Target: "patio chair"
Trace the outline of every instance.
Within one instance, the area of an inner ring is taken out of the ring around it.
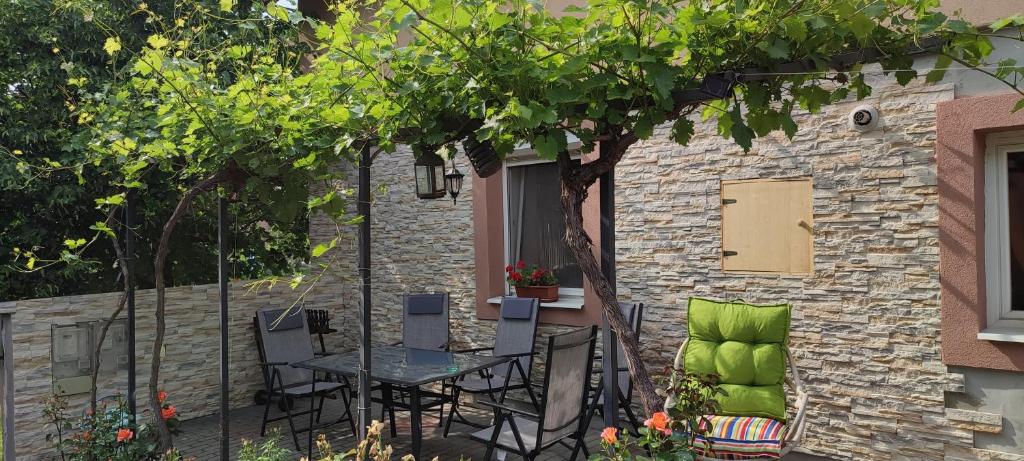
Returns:
[[[535,340],[539,316],[539,299],[532,298],[504,297],[501,302],[494,346],[464,350],[458,352],[473,353],[489,352],[493,355],[515,358],[507,363],[480,373],[477,377],[463,377],[453,383],[452,404],[445,426],[444,437],[448,435],[453,419],[458,418],[460,423],[480,428],[485,426],[468,420],[459,411],[459,397],[464,392],[472,394],[487,394],[491,400],[503,401],[508,390],[525,389],[535,408],[539,405],[530,383],[536,339]]]
[[[799,444],[805,429],[805,413],[808,396],[788,347],[791,313],[790,304],[756,305],[739,302],[725,302],[691,297],[688,307],[688,338],[679,349],[675,361],[675,368],[704,374],[713,373],[718,374],[720,386],[727,393],[716,397],[721,409],[717,415],[707,415],[712,425],[710,432],[697,440],[711,442],[711,449],[703,449],[703,443],[696,444],[702,451],[702,459],[713,460],[723,459],[764,460],[777,459],[793,450]],[[794,417],[788,417],[784,384],[795,392]],[[667,409],[674,404],[671,400],[665,403]],[[788,366],[790,377],[785,374]]]
[[[593,326],[549,337],[543,382],[543,392],[539,410],[535,413],[511,407],[498,402],[480,402],[494,410],[494,425],[471,434],[471,439],[488,444],[484,460],[490,461],[495,449],[520,455],[525,459],[532,461],[543,451],[556,445],[561,445],[572,450],[569,460],[573,461],[582,449],[586,458],[590,456],[584,442],[589,384],[597,335],[597,327]]]
[[[403,295],[403,320],[402,341],[395,344],[410,348],[433,350],[448,350],[450,338],[449,319],[449,295],[445,293],[430,293],[428,294],[409,294]]]
[[[619,342],[616,349],[617,357],[617,374],[619,395],[618,399],[618,409],[622,411],[631,425],[633,434],[637,435],[641,425],[632,408],[633,387],[631,377],[626,362],[625,354]],[[594,393],[591,398],[587,420],[589,424],[596,412],[603,417],[604,413],[604,382],[603,369],[599,367],[594,369],[594,374],[600,376]],[[637,304],[624,302],[619,302],[620,310],[633,329],[639,340],[641,329],[643,306],[642,302]],[[595,361],[600,364],[602,357],[596,357]],[[606,321],[602,328],[610,328]]]
[[[312,428],[296,429],[294,417],[316,413],[316,419],[319,423],[326,397],[333,399],[340,395],[346,410],[341,419],[347,419],[354,435],[356,433],[354,422],[350,409],[351,387],[346,382],[317,382],[315,395],[312,391],[314,375],[312,371],[292,367],[291,364],[313,359],[317,355],[314,351],[304,309],[300,308],[286,313],[285,309],[258,310],[254,320],[259,357],[264,378],[266,399],[260,435],[265,436],[268,423],[287,419],[296,448],[299,449],[298,435]],[[315,409],[296,411],[292,410],[294,398],[319,398],[319,404]],[[269,418],[270,406],[275,400],[285,415]]]
[[[434,350],[448,350],[450,339],[450,321],[449,312],[450,302],[448,293],[427,293],[423,294],[403,294],[403,310],[402,341],[393,344],[415,349]],[[395,420],[396,405],[394,405],[395,398],[389,386],[384,385],[373,387],[382,391],[381,404],[381,419],[387,416],[390,423],[390,429],[392,436],[397,436]],[[444,411],[442,402],[439,411],[439,417],[443,419]],[[446,393],[446,386],[442,384],[442,395]],[[404,401],[406,396],[400,393],[398,397]],[[390,394],[385,397],[384,393]]]

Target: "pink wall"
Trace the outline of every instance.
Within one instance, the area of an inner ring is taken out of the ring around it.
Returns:
[[[939,183],[939,207],[942,351],[943,361],[949,365],[1024,371],[1024,344],[977,340],[977,334],[986,327],[984,212],[984,172],[985,138],[988,133],[1024,128],[1024,110],[1011,114],[1011,108],[1022,97],[1018,94],[999,95],[959,99],[938,104],[937,139],[936,153]]]

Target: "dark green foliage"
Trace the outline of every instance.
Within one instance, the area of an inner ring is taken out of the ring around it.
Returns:
[[[0,238],[0,301],[88,293],[114,291],[120,289],[114,249],[106,236],[89,247],[77,258],[26,274],[25,257],[16,259],[15,248],[55,259],[69,237],[92,235],[91,226],[107,217],[97,206],[95,197],[106,197],[119,192],[98,170],[78,167],[86,156],[80,138],[85,130],[73,118],[76,88],[67,80],[82,77],[86,90],[101,91],[111,78],[108,57],[103,48],[108,33],[104,28],[116,29],[126,50],[139,50],[152,30],[137,9],[141,2],[129,0],[68,4],[52,0],[17,1],[17,7],[0,8]],[[238,204],[231,209],[239,218],[232,226],[233,237],[232,276],[246,279],[294,271],[308,253],[306,214],[296,212],[282,220],[271,220],[261,207]],[[173,239],[167,276],[171,285],[210,283],[216,276],[216,203],[212,199],[198,202]],[[138,281],[143,288],[153,286],[152,253],[162,225],[181,193],[167,175],[146,175],[146,190],[141,193],[138,241]],[[146,8],[169,11],[175,3],[155,1]],[[62,165],[45,171],[36,166]]]

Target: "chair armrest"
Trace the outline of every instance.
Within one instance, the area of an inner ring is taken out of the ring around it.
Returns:
[[[539,414],[520,409],[509,406],[501,403],[490,401],[483,401],[475,402],[483,405],[491,407],[495,410],[499,411],[503,411],[511,413],[514,413],[539,419]]]
[[[503,354],[495,356],[497,357],[505,357],[512,358],[529,356],[533,356],[537,355],[537,352],[524,352],[526,353],[510,354]]]
[[[494,347],[481,347],[477,348],[465,349],[459,350],[455,350],[451,352],[455,353],[473,353],[485,351],[492,351]]]

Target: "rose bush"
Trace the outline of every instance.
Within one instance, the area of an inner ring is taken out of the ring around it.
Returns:
[[[712,430],[711,420],[706,416],[714,414],[720,409],[714,397],[725,394],[717,384],[718,377],[714,375],[702,375],[668,368],[669,377],[664,389],[658,390],[669,403],[665,411],[653,413],[639,430],[639,437],[634,438],[612,427],[605,428],[601,435],[602,453],[595,454],[589,459],[595,461],[639,461],[643,460],[672,461],[692,461],[697,459],[696,443],[703,443],[696,438]],[[714,449],[710,445],[704,449]]]
[[[174,450],[164,453],[159,450],[155,430],[151,424],[131,420],[127,402],[119,396],[113,405],[100,405],[95,412],[87,410],[81,418],[72,417],[67,412],[67,400],[64,396],[56,395],[47,400],[44,412],[56,429],[56,448],[62,460],[70,461],[137,461],[160,460],[181,460],[181,455]],[[167,393],[160,392],[162,408],[161,416],[176,434],[179,430],[180,422],[176,408],[166,403]]]

